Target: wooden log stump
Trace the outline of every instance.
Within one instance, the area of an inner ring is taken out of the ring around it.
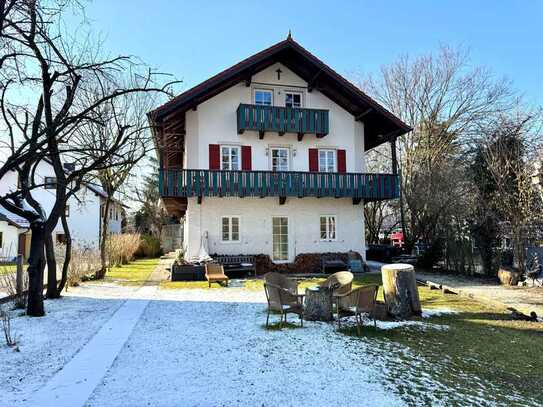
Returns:
[[[415,271],[413,265],[403,264],[391,264],[382,266],[381,270],[385,302],[387,307],[387,311],[393,316],[397,318],[406,319],[413,315],[421,315],[421,308],[416,281]]]
[[[324,287],[320,287],[316,288],[306,288],[305,293],[304,319],[312,321],[330,321],[333,319],[332,308],[332,289]]]

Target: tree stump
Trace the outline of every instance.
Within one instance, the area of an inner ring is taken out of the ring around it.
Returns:
[[[333,319],[332,310],[332,289],[324,287],[320,287],[316,288],[306,288],[305,293],[304,319],[312,321],[330,321]]]
[[[406,264],[390,264],[382,266],[381,270],[382,276],[384,295],[388,313],[398,318],[405,319],[413,315],[421,315],[421,308],[416,281],[414,266]]]

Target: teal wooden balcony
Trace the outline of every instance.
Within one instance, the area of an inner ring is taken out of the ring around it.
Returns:
[[[399,180],[397,175],[387,174],[337,173],[293,172],[247,171],[195,170],[191,169],[161,169],[159,175],[159,187],[161,196],[165,198],[180,197],[279,197],[283,204],[286,197],[321,197],[352,198],[354,203],[358,203],[362,200],[369,201],[392,199],[399,198]]]
[[[329,133],[329,114],[328,110],[317,109],[299,108],[245,104],[240,104],[237,110],[237,125],[238,133],[241,134],[246,130],[258,131],[260,138],[264,137],[266,131],[276,132],[280,135],[287,133],[297,133],[299,141],[303,138],[304,134],[314,134],[318,137],[323,137]]]

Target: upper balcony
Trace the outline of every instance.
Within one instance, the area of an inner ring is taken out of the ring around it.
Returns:
[[[317,197],[352,198],[354,204],[358,204],[361,200],[370,201],[392,199],[399,198],[399,180],[397,175],[391,174],[301,172],[287,171],[283,172],[263,171],[237,171],[182,169],[161,169],[159,175],[159,188],[162,198],[177,198],[198,197],[200,202],[202,197],[280,197],[280,204],[285,202],[286,197]]]
[[[329,111],[321,109],[297,108],[292,107],[270,106],[247,104],[240,104],[237,110],[237,125],[238,133],[241,134],[246,130],[258,131],[261,139],[263,138],[266,131],[276,132],[280,135],[287,133],[294,133],[298,135],[298,139],[300,142],[305,134],[314,134],[318,137],[325,137],[329,132]]]

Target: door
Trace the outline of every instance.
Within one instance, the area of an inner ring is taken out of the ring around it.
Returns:
[[[272,217],[273,251],[272,255],[273,261],[284,262],[288,261],[289,257],[289,240],[288,236],[289,232],[288,217]]]

